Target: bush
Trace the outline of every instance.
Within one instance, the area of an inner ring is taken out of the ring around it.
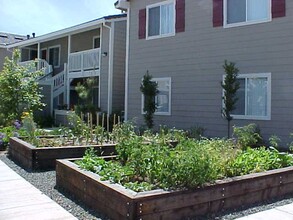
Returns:
[[[240,145],[242,149],[246,149],[248,147],[254,147],[258,145],[262,142],[262,138],[260,134],[260,130],[258,129],[257,125],[252,123],[252,124],[247,125],[242,127],[235,127],[234,125],[233,132],[234,136],[236,136],[237,141],[239,145]]]
[[[199,140],[204,136],[204,131],[206,130],[202,127],[198,126],[193,126],[195,127],[192,127],[187,131],[188,135],[188,137],[193,138]]]
[[[267,149],[263,147],[256,149],[240,147],[240,144],[236,144],[230,139],[204,139],[198,140],[187,138],[185,133],[179,130],[162,127],[159,133],[145,132],[143,136],[139,136],[135,134],[133,125],[130,124],[118,125],[114,130],[116,138],[119,142],[116,148],[118,154],[117,159],[112,161],[106,161],[96,156],[89,150],[82,160],[78,162],[81,167],[92,171],[102,176],[102,179],[118,183],[132,190],[141,191],[160,188],[167,189],[179,189],[200,187],[206,183],[212,183],[216,180],[225,178],[228,176],[242,175],[254,172],[259,172],[293,165],[293,159],[291,155],[279,152],[274,148]],[[256,136],[249,126],[248,129],[240,129],[239,136],[242,144],[254,143]],[[176,146],[171,146],[168,138],[173,138],[178,142]]]
[[[275,148],[271,147],[269,150],[264,147],[256,149],[248,148],[236,157],[235,160],[231,161],[229,164],[227,172],[228,176],[235,176],[258,172],[280,168],[293,165],[293,160],[292,156],[286,153],[282,153],[278,152]]]

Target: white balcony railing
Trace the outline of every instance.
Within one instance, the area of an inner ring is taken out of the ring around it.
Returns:
[[[69,55],[68,68],[69,72],[83,71],[90,70],[99,69],[100,67],[100,48],[96,48],[96,49],[89,50],[78,52],[72,53]]]
[[[65,86],[66,74],[66,70],[52,77],[53,87],[53,91],[55,91],[64,86]]]
[[[42,59],[35,59],[37,60],[31,60],[22,62],[18,62],[20,63],[18,64],[27,68],[29,72],[34,72],[38,70],[42,70],[44,73],[44,75],[47,75],[53,71],[51,64],[50,66],[47,61]]]

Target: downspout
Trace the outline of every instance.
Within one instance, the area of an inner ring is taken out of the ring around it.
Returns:
[[[110,115],[112,112],[112,99],[113,81],[113,70],[114,48],[114,22],[111,22],[111,26],[107,25],[105,21],[103,22],[103,26],[109,29],[109,51],[108,55],[109,59],[108,66],[108,100],[107,113]]]
[[[130,39],[129,41],[130,35],[130,6],[127,10],[127,24],[126,41],[126,50],[125,67],[125,95],[124,112],[124,120],[127,121],[128,119],[128,90],[129,72],[129,45]]]

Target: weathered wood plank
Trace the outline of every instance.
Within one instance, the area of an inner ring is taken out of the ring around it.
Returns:
[[[54,169],[56,165],[56,159],[73,158],[78,158],[83,156],[88,146],[73,146],[55,147],[51,147],[37,148],[19,138],[14,137],[10,139],[9,154],[10,158],[22,166],[23,168],[31,170],[47,170]],[[97,145],[91,146],[96,150],[98,155],[116,155],[115,144],[106,144],[104,145]],[[53,136],[49,138],[54,138]]]
[[[140,193],[136,193],[119,186],[102,181],[101,182],[99,176],[87,171],[81,171],[78,167],[67,160],[58,161],[57,178],[62,178],[62,181],[57,181],[57,186],[61,182],[70,189],[70,185],[77,187],[84,188],[84,202],[89,203],[102,204],[94,206],[101,211],[101,210],[114,219],[125,219],[125,215],[131,219],[184,219],[191,217],[212,213],[244,205],[279,197],[293,192],[293,167],[284,168],[255,174],[251,174],[222,180],[204,187],[191,190],[171,191],[166,191],[158,190]],[[125,203],[130,205],[130,209],[125,206]],[[59,165],[63,167],[59,170]]]
[[[94,179],[80,173],[72,165],[70,168],[61,163],[58,159],[57,161],[56,170],[56,180],[57,186],[71,192],[86,204],[91,207],[103,211],[112,218],[127,219],[131,215],[133,215],[135,209],[132,200],[118,191],[114,191],[106,186],[102,182],[96,181],[99,179]],[[77,191],[77,193],[74,192]]]

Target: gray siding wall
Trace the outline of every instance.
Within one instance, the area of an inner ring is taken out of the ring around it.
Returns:
[[[24,48],[22,49],[21,50],[21,61],[28,61],[29,59],[29,50],[25,48]]]
[[[47,116],[51,115],[51,85],[46,85],[40,84],[41,90],[41,94],[43,95],[42,102],[46,104],[46,105],[43,109],[42,111],[38,111],[37,114],[40,116]]]
[[[225,60],[234,61],[242,73],[265,73],[270,72],[272,79],[271,120],[267,121],[260,120],[256,121],[248,120],[233,120],[231,124],[242,125],[254,122],[258,124],[264,137],[267,138],[273,134],[279,135],[284,142],[288,141],[289,133],[293,131],[293,71],[293,52],[293,31],[292,27],[293,15],[293,1],[287,1],[286,17],[274,19],[270,22],[233,28],[212,27],[212,1],[200,0],[201,1],[186,0],[186,19],[185,32],[176,34],[175,36],[152,40],[138,39],[138,11],[150,4],[161,2],[157,0],[140,0],[131,2],[130,29],[129,85],[128,114],[128,119],[138,118],[138,122],[143,123],[143,118],[141,112],[141,94],[139,90],[140,82],[147,69],[153,77],[171,77],[172,83],[171,116],[156,116],[154,120],[156,125],[165,124],[171,127],[186,128],[197,125],[205,127],[207,136],[226,136],[227,130],[227,122],[221,117],[222,91],[220,84],[224,73],[222,66]]]
[[[8,51],[6,51],[8,50],[4,48],[0,48],[0,71],[4,70],[3,69],[3,65],[5,61],[5,58],[7,55],[10,59],[12,57],[12,53]]]
[[[126,21],[118,21],[120,22],[115,22],[114,43],[114,52],[113,73],[113,77],[112,106],[113,111],[120,111],[124,110],[125,78],[125,64],[126,42]]]
[[[101,44],[101,52],[107,52],[108,54],[108,55],[104,57],[102,55],[101,60],[101,61],[100,68],[101,66],[100,75],[100,105],[101,111],[107,111],[108,101],[108,84],[109,66],[109,29],[105,27],[102,27],[102,31],[101,36],[102,37]],[[110,23],[107,23],[107,25],[110,25]]]

